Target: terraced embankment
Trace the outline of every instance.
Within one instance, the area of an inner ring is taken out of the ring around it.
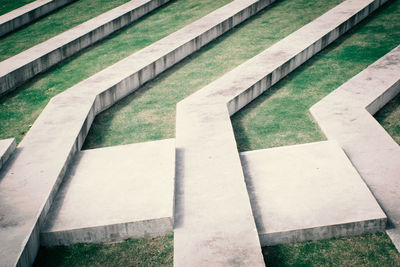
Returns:
[[[243,151],[319,141],[325,138],[312,118],[309,112],[309,108],[330,92],[334,90],[353,76],[384,55],[400,43],[400,0],[386,4],[377,14],[371,16],[355,28],[306,63],[277,84],[270,90],[265,93],[232,117],[232,121],[239,150]]]
[[[379,111],[373,116],[378,120],[378,121],[391,136],[400,146],[400,95],[398,95]]]
[[[191,22],[230,2],[230,0],[224,0],[214,1],[210,0],[198,2],[193,0],[188,1],[175,1],[169,4],[130,26],[113,35],[105,40],[91,47],[40,75],[16,90],[0,98],[0,139],[15,137],[19,143],[48,102],[52,97],[120,60],[162,38]]]
[[[305,0],[298,1],[286,0],[277,2],[256,16],[201,50],[155,80],[145,85],[141,90],[122,100],[108,110],[98,115],[95,120],[89,133],[84,146],[85,149],[112,145],[133,143],[166,138],[173,138],[175,134],[175,104],[246,60],[254,56],[284,37],[322,14],[342,1],[338,0],[328,2],[319,0],[310,2]]]

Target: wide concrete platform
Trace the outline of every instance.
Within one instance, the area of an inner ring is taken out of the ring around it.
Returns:
[[[75,243],[104,242],[120,241],[129,238],[135,238],[164,235],[173,232],[173,204],[175,169],[175,139],[158,141],[81,151],[76,156],[60,188],[49,212],[44,226],[41,231],[41,245],[47,246],[60,245],[67,245]]]
[[[63,60],[68,58],[91,45],[105,38],[111,34],[128,25],[157,8],[170,1],[168,0],[134,0],[113,9],[77,26],[20,53],[1,62],[0,63],[0,95],[13,90],[18,86],[40,73],[45,71]]]
[[[9,138],[11,139],[6,139],[0,140],[0,169],[4,166],[6,162],[9,158],[16,148],[16,142],[15,138]]]
[[[36,20],[41,17],[59,8],[77,0],[37,0],[33,2],[0,16],[0,37],[17,29]]]
[[[378,201],[388,217],[388,226],[387,233],[400,252],[400,147],[372,116],[376,112],[400,92],[400,45],[331,93],[309,109],[328,139],[333,139],[337,140]]]
[[[0,208],[0,216],[7,217],[10,223],[0,225],[0,257],[7,266],[17,265],[28,266],[33,262],[40,245],[39,239],[40,231],[48,211],[70,162],[76,152],[80,149],[89,130],[95,115],[104,110],[122,98],[136,90],[144,83],[150,80],[235,26],[247,19],[270,4],[271,0],[238,0],[222,7],[176,32],[145,48],[72,87],[66,91],[52,98],[19,145],[20,151],[10,163],[9,171],[0,177],[0,197],[2,201]]]
[[[176,181],[176,204],[174,238],[174,266],[227,266],[231,265],[244,266],[263,266],[264,264],[246,186],[229,116],[236,112],[293,70],[320,51],[379,7],[386,1],[348,0],[339,5],[258,55],[242,64],[223,76],[177,104],[176,126],[177,166]]]
[[[336,141],[326,141],[314,143],[245,152],[240,154],[254,216],[262,246],[267,246],[286,243],[294,243],[311,240],[317,240],[384,231],[386,224],[386,216],[367,187]]]

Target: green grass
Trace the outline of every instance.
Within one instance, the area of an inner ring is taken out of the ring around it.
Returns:
[[[153,81],[148,83],[135,93],[125,98],[106,111],[97,116],[86,139],[84,148],[91,148],[132,143],[168,138],[173,138],[175,134],[175,104],[246,60],[254,56],[284,37],[325,12],[342,1],[340,0],[328,1],[322,0],[313,1],[303,0],[286,0],[278,2],[216,40],[168,71],[161,75]]]
[[[163,266],[173,266],[173,235],[169,235],[164,237],[154,238],[132,239],[120,243],[106,244],[79,244],[68,246],[62,246],[50,248],[41,248],[34,264],[35,267],[43,266],[44,267],[64,267],[104,266]]]
[[[308,109],[319,100],[388,52],[400,43],[400,1],[395,1],[384,7],[380,12],[373,15],[350,32],[345,35],[320,53],[315,56],[232,117],[232,121],[239,150],[244,151],[325,140],[325,138],[312,118]]]
[[[23,6],[34,1],[35,0],[0,0],[0,15],[2,15],[11,11],[18,8]]]
[[[400,146],[400,94],[399,94],[394,98],[380,110],[374,115],[377,120],[392,137]]]
[[[98,0],[80,0],[57,10],[29,25],[13,33],[0,38],[0,61],[4,60],[48,39],[57,35],[92,18],[129,1],[130,0],[114,0],[110,1]]]
[[[154,42],[179,29],[191,22],[203,16],[217,8],[231,1],[229,0],[203,0],[200,2],[196,0],[171,1],[172,2],[152,13],[141,20],[126,28],[102,42],[95,45],[66,61],[56,66],[47,72],[38,76],[30,82],[14,91],[0,98],[0,139],[15,137],[19,143],[25,134],[51,98],[82,80],[89,77],[138,50]]]
[[[352,237],[314,242],[306,242],[297,244],[281,245],[263,248],[264,259],[268,267],[283,266],[358,266],[372,266],[391,267],[400,266],[400,255],[386,234],[380,233],[372,235],[369,234],[357,237]]]

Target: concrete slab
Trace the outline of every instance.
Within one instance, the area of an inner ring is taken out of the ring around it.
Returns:
[[[270,4],[272,0],[237,0],[215,11],[178,31],[113,65],[62,93],[52,98],[20,144],[20,153],[13,158],[7,173],[0,174],[0,197],[2,204],[0,208],[0,217],[8,219],[0,224],[0,257],[5,265],[11,265],[28,266],[33,262],[39,248],[39,234],[47,213],[65,173],[67,167],[75,153],[80,149],[89,130],[95,115],[104,110],[120,99],[136,90],[144,83],[152,79],[184,58]]]
[[[326,239],[335,237],[350,236],[384,231],[386,224],[386,216],[367,187],[335,140],[301,145],[291,146],[245,152],[240,154],[243,166],[246,182],[259,235],[262,246]]]
[[[44,226],[41,231],[41,246],[67,245],[77,243],[120,241],[129,238],[135,238],[164,235],[173,232],[173,204],[175,169],[175,139],[158,141],[81,151],[76,156],[60,188],[49,212]]]
[[[41,17],[59,8],[77,0],[37,0],[33,2],[0,16],[0,37],[17,29],[36,20]]]
[[[155,9],[170,1],[168,0],[133,0],[100,15],[35,46],[1,62],[0,63],[0,95],[13,90],[18,86],[40,73],[45,71],[63,60],[68,58],[89,46],[105,38],[111,34],[128,25]]]
[[[260,249],[260,244],[254,228],[254,221],[244,182],[244,177],[229,117],[315,54],[328,45],[379,7],[386,1],[350,0],[344,2],[263,52],[223,76],[179,103],[177,104],[176,133],[177,159],[178,164],[176,178],[176,223],[174,231],[174,266],[202,266],[206,265],[219,266],[235,265],[240,266],[263,266],[264,264]]]
[[[400,147],[371,115],[377,111],[400,91],[400,45],[371,65],[313,106],[310,110],[313,116],[328,139],[333,139],[337,140],[378,201],[388,217],[389,223],[388,234],[399,251],[400,249]]]
[[[9,158],[16,148],[16,142],[15,138],[9,138],[11,139],[6,139],[0,140],[0,169],[4,166],[6,162]]]

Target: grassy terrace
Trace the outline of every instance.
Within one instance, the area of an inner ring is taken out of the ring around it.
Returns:
[[[305,0],[286,0],[278,2],[216,40],[182,62],[153,81],[148,83],[135,93],[116,104],[108,110],[98,115],[93,124],[85,143],[84,148],[92,148],[140,142],[175,137],[175,109],[176,103],[185,98],[246,60],[254,56],[338,4],[343,0],[326,1],[322,0],[311,1]]]
[[[0,38],[0,61],[2,61],[50,38],[55,36],[92,18],[129,1],[130,0],[115,0],[111,1],[97,0],[80,0],[61,8],[55,11],[33,23],[28,25],[13,33],[7,35]]]
[[[175,104],[179,101],[263,50],[342,1],[340,0],[282,0],[198,52],[97,117],[84,146],[90,148],[147,141],[174,137]],[[310,106],[400,43],[400,1],[396,0],[373,16],[301,67],[232,118],[240,151],[290,144],[310,142],[324,139],[308,112]],[[230,1],[226,0],[182,0],[174,1],[138,22],[54,68],[0,100],[0,138],[16,137],[19,142],[51,97],[123,58],[176,30]],[[400,257],[385,233],[317,242],[308,242],[295,245],[268,247],[263,250],[268,266],[400,266]],[[78,245],[40,250],[35,266],[172,266],[173,235],[161,238],[133,240],[109,245]],[[393,102],[376,115],[386,128],[389,123],[399,126],[399,96]],[[393,115],[393,120],[386,120]]]
[[[0,0],[0,16],[13,10],[23,6],[30,3],[34,1],[35,0],[12,0],[14,1],[6,0]]]
[[[51,98],[82,80],[89,77],[146,46],[160,39],[231,1],[229,0],[204,0],[200,2],[195,0],[172,1],[172,2],[152,13],[115,34],[58,65],[24,85],[0,99],[0,139],[15,137],[19,143],[25,134]]]
[[[379,111],[375,114],[375,117],[378,121],[392,137],[400,146],[400,93]]]

